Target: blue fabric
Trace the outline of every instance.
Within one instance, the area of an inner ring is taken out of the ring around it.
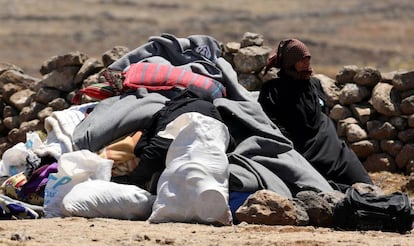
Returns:
[[[237,219],[235,215],[236,210],[244,203],[248,196],[252,194],[254,192],[246,192],[230,191],[229,196],[229,206],[232,214],[233,220],[233,224],[238,224],[240,223]]]

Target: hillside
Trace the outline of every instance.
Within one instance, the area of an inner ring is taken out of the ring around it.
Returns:
[[[245,32],[254,32],[264,35],[265,45],[272,46],[285,37],[297,37],[307,43],[312,52],[315,72],[333,77],[344,65],[373,66],[384,72],[406,69],[414,70],[414,6],[411,0],[350,0],[346,1],[268,0],[249,1],[245,0],[210,1],[168,0],[85,0],[67,1],[45,0],[40,1],[26,0],[13,1],[1,0],[0,16],[1,20],[0,37],[0,62],[7,62],[23,68],[24,72],[35,77],[41,77],[39,71],[43,62],[54,56],[76,51],[80,51],[91,57],[100,58],[103,53],[118,45],[133,49],[145,43],[149,37],[166,32],[183,38],[193,34],[208,34],[222,42],[239,41]],[[208,225],[184,223],[172,223],[150,224],[145,221],[118,220],[114,219],[70,217],[34,220],[2,220],[0,227],[0,245],[233,245],[413,245],[413,230],[406,234],[372,231],[343,231],[311,226],[268,226],[242,223],[238,225],[219,227]],[[371,174],[375,183],[387,193],[403,191],[414,197],[414,176],[378,172]]]
[[[27,0],[15,1],[0,0],[1,7],[0,14],[2,25],[0,32],[0,61],[12,63],[23,68],[26,73],[35,76],[40,76],[39,71],[42,62],[53,56],[77,50],[90,56],[99,58],[103,53],[116,45],[121,45],[132,49],[146,42],[148,37],[166,32],[182,37],[194,34],[208,34],[222,42],[239,41],[245,31],[263,34],[267,46],[274,46],[281,38],[296,37],[308,42],[313,55],[316,72],[332,76],[344,65],[353,64],[360,66],[374,66],[385,72],[413,67],[414,63],[414,34],[414,7],[410,0],[398,0],[364,1],[352,0],[339,2],[326,0],[315,1],[295,0],[281,0],[276,2],[269,0],[251,1],[243,0],[219,1],[199,1],[177,0],[164,1],[142,0],[96,0],[56,1],[52,0],[36,1]]]

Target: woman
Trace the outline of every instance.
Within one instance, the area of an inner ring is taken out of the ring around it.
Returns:
[[[360,161],[353,151],[337,136],[334,124],[324,112],[325,105],[324,100],[324,94],[319,80],[311,76],[313,71],[310,63],[311,55],[305,44],[296,39],[287,39],[280,42],[277,48],[270,54],[265,67],[265,72],[274,67],[279,69],[278,78],[266,82],[261,89],[258,100],[265,112],[274,123],[278,125],[283,133],[292,140],[295,148],[300,153],[327,179],[339,184],[351,185],[358,182],[374,184]]]

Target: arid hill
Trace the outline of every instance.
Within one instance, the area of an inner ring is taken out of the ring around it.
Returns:
[[[267,45],[272,46],[282,38],[297,37],[307,42],[312,50],[316,72],[332,76],[344,65],[353,64],[360,66],[374,66],[385,72],[412,67],[414,63],[414,35],[414,7],[410,0],[398,0],[364,1],[352,0],[339,2],[326,0],[317,1],[291,0],[270,1],[266,0],[254,1],[238,0],[224,1],[199,1],[177,0],[165,1],[155,0],[118,0],[114,1],[104,0],[56,1],[51,0],[37,1],[26,0],[16,1],[0,0],[0,15],[2,26],[0,33],[0,60],[14,64],[23,68],[25,72],[33,76],[40,76],[39,71],[42,62],[53,56],[78,50],[92,57],[100,57],[102,53],[117,45],[122,45],[132,49],[146,42],[149,36],[158,35],[164,32],[171,33],[179,37],[184,37],[194,34],[208,34],[222,42],[239,41],[245,31],[263,34]]]

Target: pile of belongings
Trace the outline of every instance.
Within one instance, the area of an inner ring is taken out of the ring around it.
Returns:
[[[204,35],[193,35],[186,38],[178,38],[170,34],[150,37],[147,43],[131,51],[110,65],[101,73],[106,81],[83,89],[79,92],[96,99],[96,102],[74,105],[67,109],[53,112],[45,121],[46,136],[44,140],[35,132],[28,133],[26,143],[19,143],[6,151],[0,164],[0,173],[7,178],[2,185],[2,217],[30,218],[67,216],[100,217],[135,220],[147,220],[152,223],[173,222],[185,222],[224,225],[233,225],[235,210],[242,204],[232,202],[230,198],[245,200],[248,195],[260,190],[269,190],[287,198],[293,198],[298,191],[309,189],[328,193],[335,189],[294,149],[290,140],[286,138],[264,113],[254,93],[248,91],[238,83],[236,73],[232,67],[221,55],[220,45],[214,38]]]

